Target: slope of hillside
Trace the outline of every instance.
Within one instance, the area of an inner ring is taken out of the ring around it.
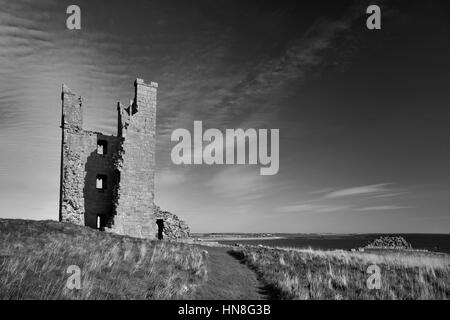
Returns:
[[[361,300],[372,299],[393,300],[450,299],[450,256],[446,254],[393,250],[379,251],[367,253],[351,252],[339,250],[331,251],[326,251],[302,249],[280,249],[261,247],[244,246],[235,249],[229,253],[249,266],[259,275],[259,279],[277,295],[279,299],[342,299]]]
[[[139,239],[116,235],[70,224],[52,221],[0,220],[0,299],[450,299],[450,256],[446,254],[389,250],[363,253],[358,252],[287,249],[248,246],[230,247],[207,247],[190,244]],[[378,266],[380,278],[379,288],[369,288],[369,267]],[[80,272],[80,289],[74,288],[74,273],[77,268]]]
[[[179,243],[151,241],[110,234],[84,227],[52,221],[37,221],[0,219],[0,299],[165,299],[184,298],[190,296],[197,286],[205,281],[207,276],[205,253],[197,247]],[[78,267],[80,271],[81,289],[73,288],[76,283],[73,273]]]

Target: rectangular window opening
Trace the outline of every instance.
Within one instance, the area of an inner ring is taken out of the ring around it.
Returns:
[[[105,190],[106,188],[106,176],[104,175],[97,175],[96,180],[96,188],[99,190]]]
[[[106,155],[107,153],[107,142],[103,140],[98,140],[97,147],[97,154],[102,155]]]

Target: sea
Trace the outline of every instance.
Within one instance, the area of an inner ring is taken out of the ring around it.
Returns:
[[[219,243],[228,244],[233,244],[238,243],[243,244],[256,245],[260,244],[265,246],[278,247],[307,248],[326,250],[334,250],[338,249],[349,250],[353,248],[357,248],[362,247],[381,236],[401,236],[407,240],[411,244],[414,249],[422,249],[437,252],[450,253],[450,234],[364,234],[331,235],[315,234],[292,234],[284,235],[273,235],[283,237],[282,239],[266,239],[262,238],[257,240],[230,240],[218,241]]]

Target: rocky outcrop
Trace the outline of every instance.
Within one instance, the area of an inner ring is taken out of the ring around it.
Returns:
[[[167,211],[163,211],[159,206],[156,206],[155,213],[156,219],[162,219],[164,222],[163,235],[163,239],[173,240],[177,240],[186,239],[190,237],[190,230],[186,222],[178,218],[178,216]]]
[[[405,250],[412,249],[412,248],[411,244],[406,241],[403,237],[399,236],[383,236],[369,243],[366,247],[366,248],[373,249],[407,249]]]

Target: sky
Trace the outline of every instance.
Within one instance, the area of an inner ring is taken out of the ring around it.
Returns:
[[[83,97],[84,129],[116,134],[117,121],[116,106],[118,100],[125,104],[133,97],[135,78],[158,82],[156,204],[187,221],[193,232],[395,233],[450,233],[450,217],[450,5],[445,1],[235,1],[231,0],[155,1],[0,1],[0,218],[58,219],[60,147],[61,87],[63,83]],[[193,129],[194,120],[202,120],[204,129],[266,128],[280,130],[280,167],[277,175],[260,176],[259,165],[173,165],[169,154],[176,143],[170,140],[171,133],[178,128]],[[382,30],[368,30],[366,8],[371,3],[381,7]],[[75,3],[81,8],[81,30],[68,30],[66,8]]]

